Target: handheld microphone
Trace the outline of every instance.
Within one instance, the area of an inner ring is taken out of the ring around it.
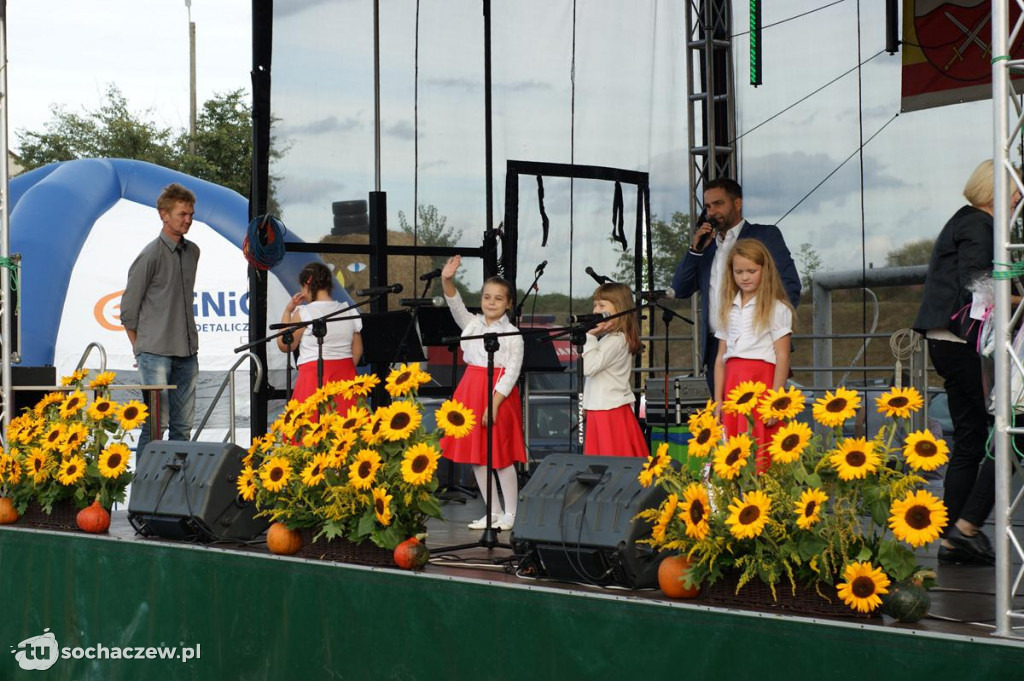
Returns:
[[[419,281],[429,281],[435,278],[440,277],[443,269],[439,268],[432,271],[419,276]]]
[[[712,226],[712,230],[703,237],[694,250],[697,253],[703,253],[714,237],[717,229],[717,221],[713,218],[708,218],[706,207],[698,217],[695,224],[696,224],[698,228],[704,223],[708,223]]]
[[[599,322],[611,315],[607,312],[604,312],[596,314],[589,314],[571,315],[567,317],[567,323],[571,325],[574,324],[587,324],[595,322]]]
[[[589,266],[585,268],[585,273],[589,275],[592,278],[600,285],[613,281],[610,278],[603,275],[600,275],[595,272],[592,267]]]
[[[549,261],[545,260],[535,268],[535,275],[538,275],[543,273],[545,268]]]
[[[670,286],[668,288],[661,290],[642,291],[639,296],[641,299],[653,302],[657,300],[666,298],[671,299],[675,299],[675,291]]]
[[[404,298],[399,300],[399,305],[406,307],[443,307],[445,304],[445,298],[438,296],[430,298]]]
[[[372,287],[364,289],[355,290],[356,296],[373,296],[384,295],[393,293],[397,294],[403,292],[403,286],[399,282],[391,285]]]

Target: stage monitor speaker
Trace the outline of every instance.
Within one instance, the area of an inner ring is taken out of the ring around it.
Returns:
[[[535,556],[539,574],[558,579],[604,585],[617,584],[631,588],[656,587],[660,555],[649,546],[636,544],[637,540],[651,536],[651,523],[634,519],[639,512],[659,505],[668,495],[660,486],[642,487],[636,479],[646,459],[642,458],[567,454],[552,454],[542,460],[521,492],[512,543],[518,552]]]
[[[253,539],[266,530],[269,524],[265,518],[255,518],[255,505],[240,498],[236,484],[243,467],[242,461],[247,452],[236,445],[228,443],[157,440],[150,442],[137,462],[128,509],[128,518],[135,530],[145,536],[155,535],[163,538],[205,542],[220,540],[245,541]]]

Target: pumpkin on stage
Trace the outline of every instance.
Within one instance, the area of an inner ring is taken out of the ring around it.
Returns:
[[[687,586],[685,579],[688,573],[691,562],[687,555],[678,554],[664,558],[658,568],[658,581],[659,587],[668,598],[695,598],[700,590],[699,586]]]
[[[76,522],[79,528],[88,533],[104,533],[108,531],[111,520],[109,512],[101,505],[99,499],[96,499],[93,504],[79,511],[76,517]]]
[[[429,551],[423,543],[416,537],[412,537],[399,544],[394,550],[394,560],[397,565],[403,569],[412,570],[421,570],[429,560]]]
[[[10,524],[16,522],[20,517],[11,499],[6,497],[0,497],[0,525],[5,524]]]
[[[301,549],[302,545],[301,535],[298,530],[289,529],[283,522],[275,522],[270,527],[267,533],[267,546],[269,551],[277,555],[294,555]]]
[[[914,623],[919,621],[928,614],[930,606],[930,597],[928,591],[920,581],[913,578],[905,582],[900,582],[890,586],[888,594],[881,595],[881,606],[882,612],[903,623]]]

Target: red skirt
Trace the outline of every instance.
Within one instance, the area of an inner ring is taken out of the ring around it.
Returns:
[[[627,457],[649,457],[649,448],[635,416],[632,406],[627,404],[608,410],[585,410],[586,420],[584,447],[584,455],[622,456]]]
[[[487,368],[469,365],[455,390],[453,398],[472,410],[476,418],[476,426],[468,435],[460,439],[446,436],[440,440],[442,454],[453,462],[486,465],[487,453],[487,428],[480,423],[487,406]],[[526,460],[523,431],[520,392],[515,387],[502,403],[492,428],[492,467],[497,470]],[[495,367],[494,382],[499,380],[505,369]]]
[[[770,389],[773,385],[775,365],[764,361],[739,358],[729,358],[725,364],[725,372],[723,397],[728,397],[730,391],[743,381],[761,382]],[[771,427],[764,425],[756,406],[753,413],[754,423],[753,438],[757,446],[756,469],[759,474],[764,473],[771,465],[771,457],[767,450],[773,435],[780,429],[782,424],[778,423]],[[727,414],[723,410],[722,419],[726,435],[732,436],[748,432],[749,426],[746,415]]]
[[[317,372],[317,364],[315,360],[298,365],[298,374],[292,395],[292,399],[302,402],[310,396],[318,389]],[[356,375],[354,362],[351,357],[346,359],[324,360],[323,365],[323,384],[334,381],[352,380]],[[346,399],[339,395],[335,397],[337,413],[344,415],[351,406],[355,406],[355,401]]]

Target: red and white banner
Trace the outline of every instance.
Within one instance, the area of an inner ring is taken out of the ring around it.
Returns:
[[[903,54],[901,111],[905,112],[965,102],[991,98],[992,43],[991,0],[903,0]],[[1024,37],[1019,36],[1009,50],[1013,59],[1024,58]],[[1019,14],[1016,3],[1010,2],[1010,26]]]

